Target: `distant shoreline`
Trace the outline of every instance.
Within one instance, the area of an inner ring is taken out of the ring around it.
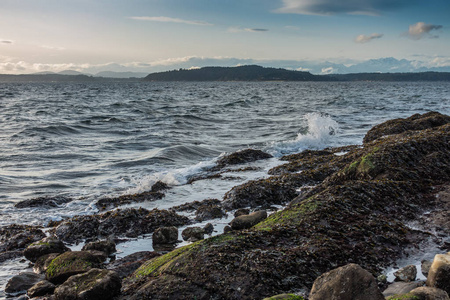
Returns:
[[[0,82],[4,83],[47,82],[177,82],[231,82],[235,81],[260,82],[328,82],[332,81],[339,82],[370,81],[392,82],[439,81],[450,81],[450,72],[440,72],[394,73],[363,73],[341,74],[315,75],[308,72],[290,70],[278,68],[269,68],[253,65],[248,66],[228,67],[207,67],[196,69],[181,69],[162,72],[152,73],[143,78],[134,77],[124,78],[104,77],[81,74],[74,75],[60,74],[22,74],[18,75],[6,74],[0,74]]]

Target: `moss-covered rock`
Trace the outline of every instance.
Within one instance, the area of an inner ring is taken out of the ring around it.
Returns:
[[[425,209],[433,209],[437,201],[430,186],[449,183],[450,179],[450,124],[417,131],[409,131],[368,142],[361,148],[352,148],[348,153],[318,162],[314,170],[305,169],[300,173],[287,173],[262,180],[250,182],[235,188],[224,197],[224,205],[228,208],[237,208],[247,206],[262,206],[268,203],[283,203],[291,201],[287,208],[270,216],[252,228],[207,239],[176,250],[148,262],[126,280],[124,300],[131,295],[133,299],[174,299],[178,296],[190,293],[200,299],[257,299],[281,293],[309,289],[316,277],[334,268],[351,263],[357,263],[374,275],[405,254],[405,249],[429,238],[431,233],[414,230],[405,223],[418,218]],[[313,183],[318,185],[297,196],[296,190],[306,183]],[[317,157],[330,155],[324,152]]]
[[[51,262],[46,271],[46,279],[54,284],[58,284],[62,283],[70,277],[70,276],[86,272],[93,268],[97,268],[101,266],[101,261],[94,255],[87,251],[74,251],[70,252],[66,252],[58,256]]]
[[[11,225],[0,227],[0,252],[16,250],[24,249],[32,243],[38,241],[42,239],[46,236],[39,226],[35,226],[21,225],[15,224],[11,224]]]
[[[63,253],[71,250],[65,246],[63,242],[54,237],[47,237],[39,241],[33,243],[26,248],[24,252],[24,256],[30,261],[35,262],[41,256],[53,253]]]

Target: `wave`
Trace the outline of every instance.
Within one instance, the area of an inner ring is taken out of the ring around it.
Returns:
[[[300,152],[307,149],[322,149],[333,145],[333,144],[337,139],[339,132],[339,125],[330,115],[319,113],[307,113],[304,117],[307,124],[303,132],[298,133],[296,139],[279,142],[272,142],[269,148],[269,152],[273,155],[277,157],[288,154]]]

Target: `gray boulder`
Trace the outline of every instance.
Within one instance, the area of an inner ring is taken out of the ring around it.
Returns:
[[[205,232],[203,228],[199,227],[188,227],[182,231],[182,237],[185,241],[189,241],[194,242],[199,240],[203,240]]]
[[[137,252],[124,257],[125,258],[118,259],[110,263],[105,267],[108,269],[117,272],[120,278],[124,278],[131,274],[145,262],[151,259],[160,255],[159,253],[151,251],[140,251],[142,252]]]
[[[42,256],[38,258],[34,264],[33,269],[34,272],[39,273],[45,273],[45,272],[53,259],[54,259],[61,254],[59,253],[51,253]]]
[[[394,275],[396,279],[396,281],[400,281],[409,282],[413,281],[416,279],[417,271],[416,267],[413,265],[409,265],[405,267],[398,270],[399,271],[394,272]]]
[[[444,291],[440,289],[431,287],[420,287],[411,291],[411,294],[421,300],[450,300],[449,295]]]
[[[231,228],[234,230],[247,229],[252,227],[267,218],[267,212],[264,210],[260,210],[262,211],[257,211],[252,213],[248,215],[242,215],[233,219],[230,224]]]
[[[423,281],[406,282],[398,281],[400,282],[395,282],[389,285],[386,290],[383,291],[383,295],[386,297],[396,295],[406,294],[416,288],[421,287],[425,284],[424,283]]]
[[[114,241],[108,240],[102,240],[98,241],[90,242],[84,245],[82,249],[83,251],[92,250],[101,251],[105,253],[109,256],[111,254],[115,252],[116,252],[116,245]]]
[[[422,260],[421,263],[421,270],[422,274],[426,277],[428,277],[428,274],[432,264],[432,262],[428,260]]]
[[[18,275],[12,277],[7,283],[5,289],[5,293],[8,295],[15,296],[25,294],[27,290],[40,281],[44,279],[44,276],[33,272],[23,272]]]
[[[71,250],[65,246],[63,242],[54,237],[47,237],[39,241],[33,243],[27,247],[24,251],[24,255],[29,261],[35,262],[40,257],[47,254],[54,253],[63,253]]]
[[[33,298],[43,296],[50,294],[53,294],[54,291],[56,286],[50,282],[46,280],[42,280],[34,285],[29,289],[28,288],[27,295],[31,298]]]
[[[309,300],[322,300],[326,299],[341,300],[384,300],[385,298],[378,288],[375,278],[367,271],[356,264],[348,264],[348,265],[335,269],[320,276],[315,280],[309,296]]]
[[[108,270],[94,268],[87,272],[82,274],[72,276],[55,290],[55,299],[58,300],[78,299],[89,300],[109,300],[120,294],[121,286],[121,280],[119,276],[116,272]]]

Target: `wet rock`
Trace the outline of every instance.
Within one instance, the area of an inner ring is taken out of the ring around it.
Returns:
[[[151,192],[155,192],[153,193],[164,191],[170,189],[169,185],[161,181],[157,181],[156,183],[152,185],[151,190]]]
[[[34,242],[42,239],[46,236],[40,227],[23,225],[12,224],[7,226],[0,227],[0,252],[16,250],[20,250],[25,248],[29,245]]]
[[[95,250],[104,252],[108,256],[116,252],[116,245],[114,241],[110,240],[102,240],[98,241],[90,242],[84,245],[82,249],[84,251],[91,250]]]
[[[425,300],[450,300],[449,294],[440,289],[431,287],[420,287],[411,291],[411,295],[415,296],[416,298],[414,299]]]
[[[158,191],[156,192],[150,191],[140,193],[128,195],[124,195],[117,197],[107,198],[103,198],[98,200],[95,205],[100,211],[104,211],[111,208],[120,206],[132,203],[149,202],[161,199],[166,195]]]
[[[54,284],[58,284],[62,283],[66,280],[71,276],[89,271],[90,269],[100,267],[101,263],[97,257],[90,253],[86,251],[73,251],[64,253],[52,260],[46,271],[46,279]]]
[[[74,200],[73,199],[63,196],[56,196],[54,197],[46,196],[44,197],[40,197],[26,200],[22,201],[19,202],[14,205],[16,208],[29,208],[33,207],[52,208],[58,207],[62,205],[70,202]]]
[[[40,281],[44,279],[44,275],[36,274],[32,272],[23,272],[18,275],[12,277],[7,283],[5,287],[5,293],[9,295],[16,296],[21,294],[25,294],[27,290]]]
[[[399,271],[394,272],[395,280],[398,281],[410,282],[415,280],[416,279],[417,271],[416,267],[413,265],[409,265],[405,267],[398,270]]]
[[[38,258],[44,255],[52,253],[63,253],[71,250],[65,246],[63,242],[54,237],[46,237],[39,241],[33,243],[27,247],[24,251],[24,256],[32,262],[36,262]]]
[[[157,244],[173,244],[178,242],[178,228],[174,226],[169,226],[171,227],[161,227],[156,229],[153,234],[152,239],[154,245]]]
[[[123,278],[131,274],[145,262],[155,257],[160,256],[160,254],[156,252],[150,251],[144,251],[140,252],[137,252],[124,257],[125,258],[118,259],[112,262],[105,267],[108,269],[117,272],[120,278]]]
[[[363,140],[364,143],[368,143],[374,140],[384,136],[403,133],[410,130],[422,130],[430,128],[437,127],[450,123],[450,116],[444,115],[437,112],[430,112],[422,115],[416,114],[412,116],[405,119],[398,119],[390,120],[379,125],[374,126],[373,128],[369,130]]]
[[[212,234],[214,230],[214,226],[210,223],[207,223],[203,228],[205,234],[211,235]]]
[[[439,254],[435,255],[434,259],[429,271],[426,284],[430,287],[435,287],[443,290],[450,294],[450,253],[446,254]]]
[[[74,299],[95,300],[109,300],[120,294],[121,284],[121,280],[116,272],[108,270],[96,269],[94,268],[83,274],[75,275],[71,277],[65,282],[55,289],[55,299],[58,300]]]
[[[267,179],[254,180],[232,188],[232,189],[225,194],[223,201],[223,205],[225,209],[230,210],[247,207],[255,208],[260,207],[264,208],[269,207],[275,204],[284,204],[290,201],[297,196],[296,189],[297,187],[303,185],[297,183],[296,178],[298,178],[300,174],[289,174],[291,175],[273,176]]]
[[[232,227],[228,225],[224,227],[224,233],[227,233],[232,231],[234,229],[230,228]]]
[[[315,280],[309,296],[309,300],[333,299],[338,300],[384,300],[384,297],[378,288],[375,278],[367,271],[363,269],[358,265],[354,264],[351,264],[335,269],[322,275]]]
[[[101,214],[88,216],[75,217],[65,221],[51,231],[59,238],[65,241],[72,242],[80,241],[87,238],[96,239],[113,235],[124,235],[127,237],[137,237],[140,235],[151,233],[159,227],[168,226],[180,226],[190,223],[189,218],[184,216],[179,215],[172,211],[154,209],[150,211],[142,208],[136,209],[130,208],[128,209],[119,209]]]
[[[260,211],[257,211],[252,213],[248,215],[243,215],[236,218],[231,221],[230,225],[233,230],[237,230],[246,229],[250,228],[267,218],[267,212],[264,210]]]
[[[414,289],[420,287],[424,285],[424,281],[412,282],[407,282],[399,281],[393,283],[388,286],[386,290],[383,291],[383,296],[387,297],[395,295],[407,294],[408,293]]]
[[[201,222],[207,220],[215,219],[223,217],[227,215],[225,213],[219,205],[215,205],[203,204],[197,209],[195,219],[196,221]]]
[[[182,231],[182,236],[183,240],[188,241],[194,242],[199,240],[203,240],[205,232],[203,228],[199,227],[188,227]]]
[[[28,289],[27,294],[30,298],[33,298],[48,295],[53,294],[54,291],[56,287],[54,284],[46,280],[42,280],[34,285],[30,288]]]
[[[221,204],[221,200],[209,198],[201,201],[196,201],[172,207],[170,210],[177,211],[193,211],[198,209],[202,206],[220,206]]]
[[[0,255],[0,263],[23,256],[23,251],[15,250],[16,251],[11,251],[1,252]]]
[[[239,208],[241,209],[237,209],[234,214],[234,217],[238,217],[242,215],[246,215],[250,214],[250,210],[246,208]]]
[[[81,250],[87,252],[91,254],[100,262],[105,262],[107,260],[108,256],[105,252],[96,250]]]
[[[428,274],[432,264],[432,262],[427,260],[422,260],[421,263],[421,270],[422,274],[426,277],[428,277]]]
[[[240,164],[247,163],[259,160],[264,159],[272,158],[273,156],[260,150],[248,149],[244,149],[224,156],[220,158],[217,162],[217,169],[223,168],[227,166]]]

